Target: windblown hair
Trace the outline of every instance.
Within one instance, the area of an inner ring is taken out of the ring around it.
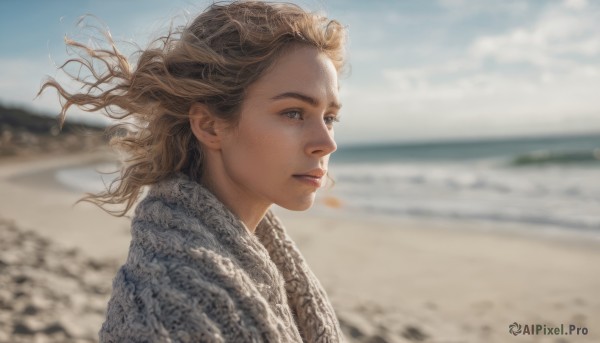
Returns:
[[[193,134],[189,122],[189,108],[196,102],[205,104],[213,115],[236,126],[246,89],[254,82],[294,43],[306,44],[316,47],[330,58],[339,72],[345,68],[344,47],[346,32],[340,23],[315,13],[310,13],[296,5],[288,3],[269,3],[261,1],[235,1],[226,3],[213,3],[184,28],[171,29],[168,34],[153,41],[147,49],[138,52],[139,56],[134,68],[118,49],[109,34],[105,35],[110,49],[94,48],[66,38],[67,45],[81,52],[80,57],[65,61],[60,70],[72,63],[89,71],[91,75],[85,76],[67,74],[82,86],[80,92],[70,93],[54,79],[50,78],[43,84],[38,95],[50,86],[58,91],[62,106],[59,121],[62,128],[68,108],[74,105],[87,112],[101,111],[108,117],[124,121],[107,127],[111,147],[126,156],[119,175],[105,192],[87,195],[78,201],[92,202],[114,216],[124,216],[140,196],[143,186],[153,184],[176,172],[182,172],[193,179],[200,180],[203,170],[203,154],[200,143]],[[126,203],[122,211],[107,210],[104,205]]]

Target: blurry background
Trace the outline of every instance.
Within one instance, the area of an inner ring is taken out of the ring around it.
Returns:
[[[587,325],[590,331],[600,330],[599,268],[600,208],[600,51],[600,2],[580,0],[530,1],[470,1],[466,0],[382,1],[303,0],[296,3],[338,20],[349,27],[348,72],[341,78],[341,121],[336,128],[337,152],[331,157],[331,173],[337,183],[331,190],[323,190],[309,216],[275,209],[288,220],[290,229],[344,316],[344,329],[355,341],[459,339],[488,342],[509,340],[508,324],[521,319],[535,323]],[[81,247],[96,258],[122,260],[127,252],[128,222],[119,221],[119,242],[106,249],[107,230],[80,231],[81,223],[94,214],[108,226],[113,223],[90,208],[71,213],[67,205],[87,191],[101,191],[104,183],[95,170],[109,170],[117,165],[107,151],[97,151],[104,144],[98,130],[109,122],[100,114],[71,110],[67,116],[69,125],[59,134],[52,119],[61,109],[52,90],[34,99],[45,74],[68,84],[68,80],[56,70],[68,57],[63,40],[64,36],[86,42],[90,34],[97,36],[85,23],[104,23],[125,52],[132,53],[174,25],[182,25],[210,3],[206,1],[106,1],[0,1],[0,200],[0,216],[68,245]],[[17,323],[0,319],[0,333],[12,334]],[[362,267],[363,283],[344,270]],[[502,279],[509,271],[524,278],[513,284]],[[40,330],[31,325],[18,334],[38,335]],[[575,337],[576,342],[599,340],[599,336]],[[98,17],[78,24],[79,17],[88,13]],[[321,226],[328,228],[331,241],[322,236]],[[345,302],[350,294],[365,301]],[[95,309],[101,316],[103,301],[101,297]],[[356,312],[377,322],[372,326]],[[550,337],[536,337],[541,341],[556,342]],[[45,119],[29,117],[27,113],[42,115]],[[64,204],[56,205],[59,191]],[[108,266],[104,279],[113,277]]]

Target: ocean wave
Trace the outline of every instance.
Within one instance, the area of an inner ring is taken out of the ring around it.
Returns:
[[[596,234],[600,233],[600,217],[559,215],[549,215],[546,213],[522,211],[499,211],[498,209],[484,208],[440,208],[428,205],[424,206],[420,206],[415,204],[410,204],[403,206],[374,206],[371,204],[362,204],[358,206],[355,204],[352,208],[346,209],[355,213],[362,211],[368,213],[377,213],[395,216],[442,219],[478,220],[482,221],[504,223],[521,224],[545,227],[551,227],[580,230]]]
[[[595,164],[600,163],[600,148],[595,148],[595,149],[583,151],[558,151],[540,150],[522,154],[514,158],[510,161],[510,165],[515,166],[530,166],[535,165],[560,164]]]
[[[508,222],[590,230],[600,232],[600,185],[596,182],[598,173],[596,168],[568,166],[546,166],[539,168],[516,168],[497,163],[464,162],[460,163],[437,162],[433,163],[344,164],[331,166],[337,184],[331,192],[346,204],[345,209],[351,212],[365,211],[399,216],[466,219],[496,222]]]
[[[95,165],[62,169],[55,172],[55,179],[64,186],[75,191],[82,192],[98,193],[107,190],[108,186],[117,176],[115,172],[119,166],[114,163],[100,163]]]
[[[339,184],[335,186],[354,193],[372,194],[376,197],[387,194],[396,194],[400,195],[408,191],[444,193],[477,196],[477,195],[524,196],[535,198],[553,196],[569,198],[573,200],[590,201],[600,201],[600,187],[594,186],[594,181],[597,177],[596,169],[582,168],[546,168],[542,170],[533,169],[497,168],[490,165],[468,164],[399,164],[375,165],[336,165],[331,168],[335,179]]]

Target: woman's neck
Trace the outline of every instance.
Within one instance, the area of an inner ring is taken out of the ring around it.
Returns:
[[[248,231],[253,234],[256,228],[267,212],[271,204],[270,203],[261,201],[252,196],[247,189],[241,187],[232,180],[224,177],[225,173],[211,172],[207,170],[203,175],[200,182],[207,189],[235,215],[242,221]]]

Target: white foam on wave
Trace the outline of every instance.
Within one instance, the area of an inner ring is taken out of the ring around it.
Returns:
[[[118,174],[113,173],[118,169],[116,163],[102,163],[89,166],[61,169],[56,171],[55,176],[56,180],[67,188],[82,192],[98,193],[107,189],[111,182]],[[111,173],[113,174],[101,174],[103,173]]]
[[[600,183],[596,182],[599,170],[591,168],[556,167],[508,168],[487,163],[443,163],[439,162],[401,163],[396,162],[379,165],[367,164],[346,164],[332,165],[330,169],[337,185],[331,190],[332,195],[340,197],[347,205],[348,210],[391,214],[400,216],[467,219],[544,225],[600,231]]]

